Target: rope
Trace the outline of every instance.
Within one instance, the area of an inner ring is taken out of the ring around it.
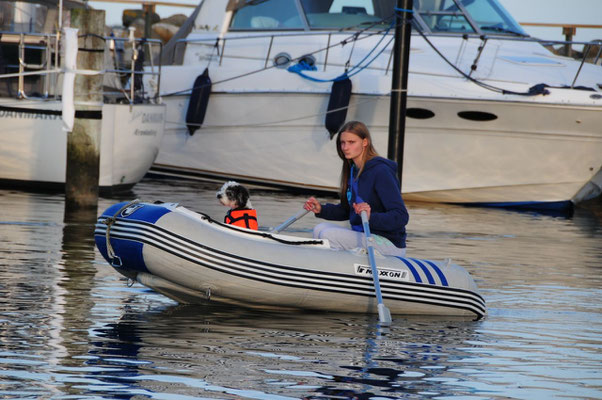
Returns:
[[[314,240],[294,241],[280,238],[276,237],[269,233],[260,232],[256,231],[244,231],[245,234],[257,236],[273,240],[280,243],[291,245],[311,245],[324,244],[323,240]],[[228,224],[222,223],[213,219],[209,215],[199,212],[197,212],[200,216],[208,222],[211,223],[217,224],[225,228],[241,232],[240,228]]]
[[[43,75],[46,75],[54,73],[60,73],[64,71],[61,69],[52,69],[54,70],[40,71],[34,71],[19,73],[14,73],[0,74],[0,79],[5,78],[13,78],[21,76]]]
[[[359,33],[357,33],[354,37],[354,39],[352,43],[352,47],[347,61],[345,64],[345,71],[346,73],[349,68],[350,63],[351,65],[351,60],[355,47]]]
[[[139,199],[136,199],[123,206],[111,217],[107,217],[103,220],[99,221],[107,226],[105,235],[107,252],[108,257],[112,260],[112,265],[116,264],[115,263],[114,259],[120,259],[116,255],[110,242],[110,231],[112,226],[116,221],[119,214],[129,207],[135,204],[139,203]]]
[[[342,110],[351,108],[351,105],[319,113],[292,118],[280,120],[266,122],[253,124],[235,125],[209,125],[203,124],[202,126],[205,128],[217,128],[238,127],[243,126],[248,128],[251,127],[260,127],[291,122],[312,118],[319,117]],[[201,124],[186,123],[179,121],[172,121],[166,120],[165,122],[173,125],[180,126],[183,130],[188,125],[201,127]],[[358,101],[352,106],[357,108],[357,107],[367,103],[376,101],[380,98],[376,97],[372,97],[362,101]],[[386,94],[387,96],[390,92]]]
[[[545,89],[546,84],[541,84],[533,86],[526,92],[517,92],[508,90],[485,83],[474,78],[464,72],[441,53],[427,37],[417,24],[413,24],[416,30],[433,50],[451,67],[462,76],[468,80],[481,87],[488,90],[505,95],[510,94],[510,95],[531,96],[542,94],[543,95],[549,94],[549,91]]]
[[[362,38],[358,35],[364,33],[372,27],[391,18],[390,17],[374,23],[362,30],[353,34],[337,43],[319,49],[313,52],[305,54],[291,60],[298,62],[306,56],[323,52],[337,46],[344,46],[351,40],[357,41],[369,38],[375,35],[379,35],[385,30],[378,30],[380,31],[366,33]],[[255,70],[242,74],[221,80],[212,82],[213,86],[262,72],[276,67],[274,64],[266,67]],[[169,97],[188,93],[195,89],[203,87],[207,85],[202,85],[168,93],[161,94],[161,97]]]
[[[52,69],[54,70],[38,71],[33,71],[20,73],[16,73],[0,74],[0,79],[5,78],[13,78],[21,76],[44,75],[55,74],[67,72],[71,72],[82,75],[94,75],[105,74],[108,70],[105,69],[101,70],[91,70],[79,69],[75,70],[63,69]]]
[[[363,66],[361,64],[368,59],[373,52],[377,49],[394,25],[393,21],[383,33],[381,37],[374,47],[354,66],[348,70],[347,69],[349,62],[348,60],[346,64],[346,69],[344,73],[337,77],[329,79],[320,79],[303,74],[303,71],[314,71],[318,69],[314,66],[310,66],[302,60],[298,63],[288,68],[289,72],[297,73],[300,76],[311,81],[324,83],[327,82],[333,82],[343,80],[353,76],[362,71],[378,58],[394,39],[393,36],[380,51],[370,60]],[[350,54],[349,61],[351,58],[351,52]],[[354,46],[356,40],[354,40]]]

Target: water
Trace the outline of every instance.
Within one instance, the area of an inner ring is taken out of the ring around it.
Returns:
[[[63,196],[0,190],[0,398],[119,399],[286,399],[396,398],[419,399],[602,399],[602,200],[577,208],[572,218],[502,210],[409,202],[410,215],[408,254],[416,257],[438,259],[450,257],[471,272],[488,304],[488,316],[477,322],[446,318],[394,317],[393,327],[379,330],[376,316],[321,313],[260,312],[221,306],[182,306],[137,284],[128,287],[125,280],[108,266],[94,247],[91,222],[97,215],[65,215]],[[219,184],[178,183],[144,180],[125,198],[101,198],[98,213],[116,201],[132,199],[174,201],[221,219],[226,210],[213,198]],[[300,209],[304,196],[251,191],[263,227],[276,226]],[[297,234],[307,237],[317,220],[309,215],[289,228]]]

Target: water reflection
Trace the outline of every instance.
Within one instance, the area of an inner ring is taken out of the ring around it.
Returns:
[[[78,368],[81,363],[77,356],[87,353],[88,345],[88,331],[93,323],[91,311],[94,306],[92,292],[95,285],[96,268],[94,264],[95,254],[93,235],[97,212],[96,207],[81,208],[77,209],[65,206],[63,220],[61,251],[61,258],[56,266],[57,273],[60,277],[56,285],[57,295],[55,302],[58,309],[55,315],[60,323],[60,335],[61,343],[65,350],[65,354],[61,354],[60,364],[62,369]],[[66,391],[72,390],[72,386],[79,384],[68,379],[64,383]]]
[[[470,341],[476,341],[477,322],[448,320],[443,328],[439,319],[398,319],[395,326],[382,331],[374,317],[340,314],[321,314],[260,312],[222,306],[172,306],[144,311],[135,306],[126,306],[118,322],[106,324],[93,330],[93,348],[89,354],[94,357],[86,363],[95,366],[94,379],[115,385],[111,388],[121,393],[165,393],[166,387],[177,382],[178,394],[184,395],[225,393],[248,398],[266,398],[301,395],[305,398],[320,398],[336,396],[347,398],[366,398],[376,395],[397,398],[402,394],[419,394],[425,391],[439,391],[440,382],[447,382],[451,361],[472,358]],[[99,385],[94,385],[94,392],[103,392]],[[465,343],[466,349],[458,348],[458,343]]]

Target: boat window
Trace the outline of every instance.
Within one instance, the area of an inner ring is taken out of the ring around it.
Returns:
[[[311,29],[330,29],[353,28],[367,28],[374,26],[378,28],[382,28],[382,24],[390,24],[390,19],[393,15],[395,0],[301,0],[302,7],[309,25]]]
[[[472,22],[485,34],[489,33],[504,34],[523,36],[527,36],[520,26],[496,0],[420,0],[418,3],[417,11],[432,32],[463,33],[475,33],[475,27],[470,23]]]
[[[237,5],[233,15],[230,30],[276,30],[305,29],[296,4],[296,0],[248,0],[246,1],[239,1],[240,5]]]
[[[432,32],[451,32],[474,33],[475,31],[464,14],[461,11],[454,0],[422,0],[419,5],[418,12]]]
[[[479,1],[463,0],[464,5],[467,11],[475,22],[484,33],[491,32],[523,36],[528,36],[521,27],[496,0]]]

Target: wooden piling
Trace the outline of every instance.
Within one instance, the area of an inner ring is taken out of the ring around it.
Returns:
[[[67,134],[67,161],[65,190],[66,196],[66,206],[78,208],[96,206],[98,199],[100,152],[100,145],[103,97],[102,92],[103,74],[94,74],[90,75],[78,73],[75,78],[74,93],[75,118],[72,131]],[[101,71],[104,66],[104,40],[105,10],[73,9],[71,13],[71,27],[78,29],[78,43],[77,70]]]

